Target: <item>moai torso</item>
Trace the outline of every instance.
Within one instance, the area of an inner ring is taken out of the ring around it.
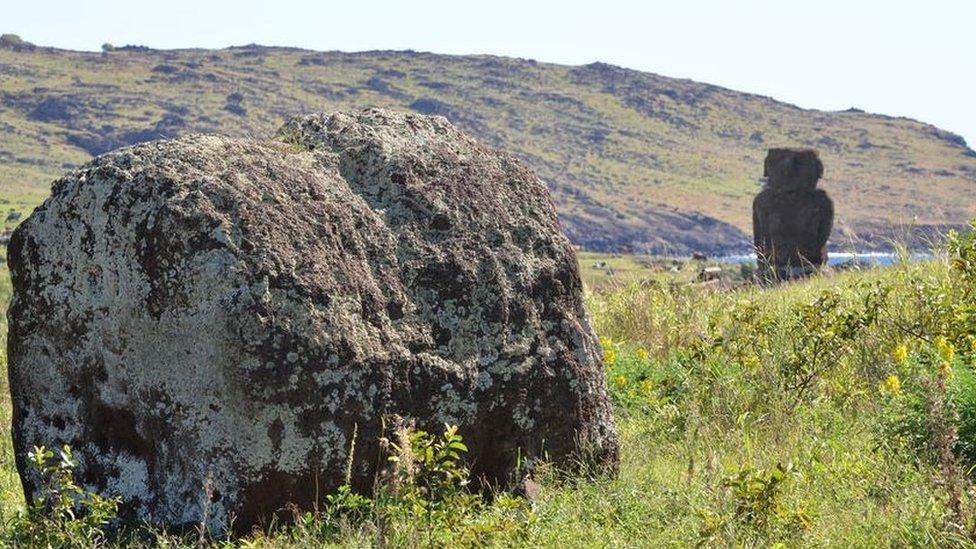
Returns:
[[[769,183],[755,198],[753,204],[753,219],[754,239],[760,275],[764,281],[798,278],[816,270],[827,262],[826,245],[833,223],[833,204],[825,191],[815,188],[823,170],[823,166],[814,150],[770,149],[765,162],[765,174]]]

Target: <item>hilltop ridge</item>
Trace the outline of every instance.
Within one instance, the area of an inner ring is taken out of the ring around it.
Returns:
[[[779,146],[817,147],[827,166],[822,185],[837,203],[837,219],[831,247],[879,250],[912,231],[918,244],[929,234],[961,225],[976,214],[976,156],[962,137],[918,121],[856,110],[829,112],[804,109],[760,95],[598,63],[569,66],[487,55],[455,56],[408,51],[330,52],[253,45],[216,50],[155,50],[139,46],[106,47],[104,52],[76,52],[22,43],[0,47],[0,193],[0,221],[9,210],[23,213],[45,197],[51,181],[64,171],[108,150],[143,141],[199,132],[241,136],[267,136],[290,114],[380,106],[443,116],[485,142],[514,152],[532,165],[551,190],[564,229],[575,243],[590,250],[667,253],[743,251],[751,245],[751,204],[767,147]]]

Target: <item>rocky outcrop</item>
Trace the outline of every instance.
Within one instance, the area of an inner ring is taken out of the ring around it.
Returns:
[[[2,34],[0,37],[0,48],[8,49],[19,52],[28,51],[32,51],[37,48],[34,44],[24,40],[19,36],[15,34]]]
[[[291,120],[272,142],[198,135],[132,146],[103,156],[55,183],[51,197],[15,231],[9,250],[14,290],[10,311],[8,348],[17,462],[28,495],[39,485],[24,463],[31,445],[70,444],[75,450],[82,484],[123,501],[123,516],[176,528],[206,524],[210,529],[247,531],[290,503],[306,508],[341,484],[351,459],[353,487],[368,492],[383,461],[379,439],[400,424],[436,431],[446,423],[459,424],[468,446],[472,473],[485,482],[505,485],[517,478],[517,462],[547,457],[565,469],[582,462],[613,469],[618,448],[596,339],[581,299],[581,285],[574,250],[561,232],[544,184],[517,159],[474,142],[441,118],[372,110],[354,114],[314,115]]]
[[[760,277],[765,280],[787,280],[807,275],[827,263],[827,243],[833,222],[833,204],[825,191],[815,188],[823,173],[823,165],[816,151],[801,149],[770,149],[765,160],[764,173],[768,184],[755,198],[753,204],[753,218],[754,238]]]

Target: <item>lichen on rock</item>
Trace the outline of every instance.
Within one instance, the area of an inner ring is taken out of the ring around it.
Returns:
[[[547,458],[563,469],[583,463],[614,469],[618,449],[597,341],[584,308],[575,252],[561,230],[544,184],[516,158],[473,141],[442,118],[371,109],[358,113],[302,116],[290,120],[272,141],[197,135],[127,147],[102,156],[56,182],[51,196],[13,233],[9,251],[14,293],[9,311],[8,349],[17,462],[28,495],[39,487],[24,461],[31,445],[68,443],[77,451],[79,480],[91,489],[123,499],[123,517],[175,528],[204,524],[215,531],[247,531],[290,504],[308,508],[343,482],[355,431],[352,485],[365,492],[373,486],[391,417],[433,431],[448,423],[458,424],[470,448],[470,470],[483,482],[505,486],[517,479],[517,461]]]

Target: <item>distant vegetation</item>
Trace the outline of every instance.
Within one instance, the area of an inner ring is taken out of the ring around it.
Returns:
[[[976,537],[976,502],[973,498],[976,456],[976,239],[954,236],[934,261],[832,275],[768,289],[745,285],[733,290],[688,283],[689,270],[602,284],[587,300],[602,342],[607,377],[622,441],[622,468],[616,480],[595,474],[571,480],[543,467],[524,498],[504,493],[489,501],[466,492],[465,445],[457,432],[405,434],[396,444],[403,466],[375,500],[346,488],[324,499],[319,512],[296,515],[296,522],[236,543],[248,547],[401,545],[652,546],[678,545],[813,546],[969,546]],[[6,540],[24,533],[23,511],[9,446],[9,400],[0,403],[0,492]],[[179,538],[144,531],[128,543],[196,543],[197,535]],[[97,538],[102,528],[89,522],[64,526],[79,530],[71,539],[85,547],[84,531]],[[47,537],[58,524],[44,523],[36,530]],[[9,281],[2,279],[0,295],[9,296]],[[101,514],[111,509],[111,502],[99,501]]]
[[[766,98],[685,80],[679,80],[598,63],[576,67],[489,56],[446,56],[413,52],[338,53],[248,46],[219,50],[159,51],[140,46],[105,46],[101,52],[77,52],[38,47],[7,34],[0,42],[0,223],[8,227],[18,222],[6,216],[11,210],[26,213],[43,199],[53,178],[93,156],[127,144],[193,132],[261,136],[275,130],[286,116],[299,112],[385,106],[445,116],[476,137],[516,153],[533,166],[548,183],[567,232],[575,242],[590,250],[653,253],[744,250],[750,245],[751,201],[767,147],[788,145],[818,148],[827,167],[823,186],[835,199],[838,214],[833,247],[878,248],[905,237],[910,230],[942,232],[976,215],[976,155],[960,137],[916,121],[868,114],[862,111],[826,112],[804,110]]]

